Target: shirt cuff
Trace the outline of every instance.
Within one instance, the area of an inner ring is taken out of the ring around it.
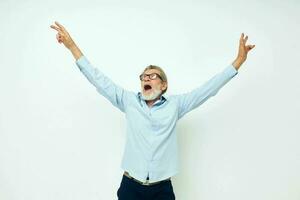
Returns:
[[[83,54],[79,59],[76,60],[76,64],[79,68],[80,69],[85,68],[83,67],[89,65],[89,61],[87,59]]]
[[[238,71],[232,64],[228,66],[225,70],[226,70],[226,74],[227,74],[232,77],[234,77],[237,73],[238,75]]]

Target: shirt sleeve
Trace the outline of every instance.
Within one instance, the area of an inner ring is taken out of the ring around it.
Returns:
[[[80,70],[88,80],[91,83],[95,86],[97,91],[106,98],[115,106],[123,112],[125,112],[128,96],[130,92],[118,86],[98,69],[97,68],[92,66],[86,57],[83,54],[77,61],[76,59],[76,64]]]
[[[174,95],[177,100],[178,104],[178,120],[182,117],[187,113],[196,108],[202,104],[211,97],[217,94],[218,91],[230,80],[239,72],[231,65],[227,67],[221,72],[212,77],[211,79],[206,82],[201,86],[195,89],[190,92],[178,95]]]

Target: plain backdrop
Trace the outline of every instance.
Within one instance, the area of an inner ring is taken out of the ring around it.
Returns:
[[[231,64],[237,54],[239,38],[242,32],[249,36],[248,43],[256,45],[240,69],[238,74],[213,97],[180,120],[177,127],[179,146],[180,172],[171,179],[177,200],[241,200],[300,200],[300,128],[299,123],[300,71],[299,52],[300,20],[300,2],[296,0],[210,1],[116,1],[112,0],[77,1],[0,0],[0,7],[0,199],[4,200],[107,200],[116,199],[123,171],[120,167],[125,141],[125,116],[96,91],[79,70],[71,53],[55,40],[56,31],[49,27],[56,21],[64,25],[90,62],[119,85],[129,90],[139,92],[140,86],[139,75],[148,64],[160,65],[166,72],[169,80],[168,94],[176,94],[191,91]]]

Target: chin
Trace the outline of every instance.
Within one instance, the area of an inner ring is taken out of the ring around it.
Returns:
[[[144,92],[142,92],[142,96],[144,100],[150,100],[148,101],[156,99],[161,93],[161,91],[154,91],[149,94],[145,94]]]

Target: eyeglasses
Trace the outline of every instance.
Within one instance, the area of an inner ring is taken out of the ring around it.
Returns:
[[[148,75],[149,79],[154,80],[158,78],[160,78],[162,80],[161,76],[159,74],[155,73],[150,73],[152,74],[141,74],[139,77],[141,81],[145,80],[145,79]]]

